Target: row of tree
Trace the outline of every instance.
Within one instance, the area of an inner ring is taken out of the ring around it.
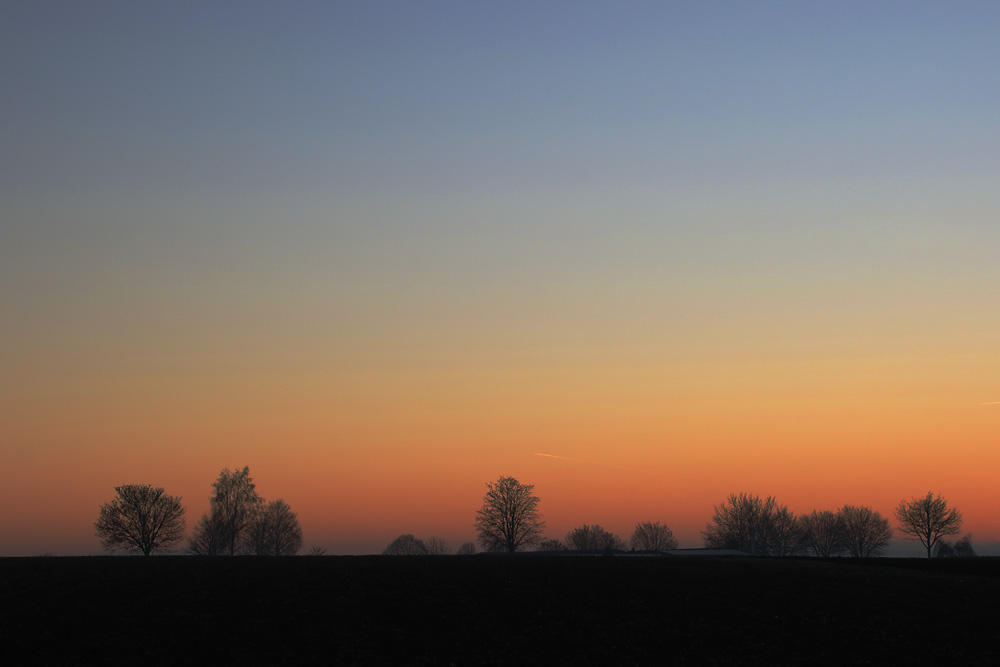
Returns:
[[[725,502],[715,507],[713,518],[703,533],[705,547],[736,550],[763,556],[815,555],[826,557],[844,554],[859,557],[882,555],[894,535],[889,520],[870,507],[846,505],[834,511],[824,510],[798,516],[772,498],[742,493],[729,496]],[[565,543],[543,537],[544,526],[532,485],[521,484],[514,477],[501,477],[495,482],[487,483],[487,492],[475,521],[479,544],[487,551],[514,551],[530,547],[546,550],[625,550],[625,541],[597,525],[578,527],[567,534]],[[951,547],[943,538],[960,533],[962,518],[957,509],[949,508],[945,500],[929,492],[926,496],[901,501],[895,511],[900,532],[920,541],[930,558],[936,547],[941,555],[975,555],[968,537]],[[677,543],[668,527],[659,523],[639,523],[630,539],[631,548],[640,550],[677,548]]]
[[[715,507],[713,519],[703,533],[706,547],[737,549],[756,555],[777,556],[810,554],[825,557],[846,554],[857,557],[882,556],[893,537],[893,530],[888,519],[869,507],[846,505],[835,511],[817,511],[798,517],[770,496],[762,499],[758,496],[743,493],[730,496],[724,503]],[[931,558],[934,548],[945,543],[943,538],[960,533],[962,518],[958,510],[949,507],[944,499],[929,492],[925,496],[901,501],[894,512],[899,531],[908,537],[918,539]],[[971,551],[971,542],[965,538],[968,548],[963,550],[963,554]]]
[[[480,545],[487,551],[506,551],[511,552],[529,547],[547,551],[576,550],[623,550],[629,547],[623,539],[598,525],[584,525],[568,532],[564,541],[542,537],[545,525],[538,508],[540,500],[533,492],[533,485],[520,484],[516,478],[502,476],[495,482],[487,483],[487,491],[474,523]],[[659,522],[640,522],[636,527],[630,539],[631,548],[639,550],[677,549],[678,543],[669,527]]]
[[[716,506],[713,519],[703,533],[706,547],[744,551],[753,555],[778,556],[810,554],[827,557],[846,553],[856,557],[881,556],[891,540],[893,532],[888,519],[869,507],[846,505],[835,511],[816,511],[798,518],[783,505],[779,505],[773,497],[762,498],[749,494],[730,495],[723,504]]]
[[[282,556],[296,554],[302,546],[302,531],[296,515],[282,498],[268,503],[257,494],[248,467],[235,471],[223,470],[213,485],[209,511],[200,518],[188,543],[188,552],[200,555],[246,554]],[[174,546],[183,539],[185,528],[185,510],[179,497],[167,495],[164,489],[145,485],[124,485],[115,488],[116,498],[101,506],[95,530],[105,549],[112,551],[120,549],[139,552],[145,555]]]
[[[423,555],[449,555],[453,553],[450,544],[445,540],[434,535],[426,540],[417,539],[413,534],[403,534],[392,541],[383,551],[383,555],[398,556]],[[470,542],[464,544],[459,548],[457,553],[461,555],[472,554],[476,553],[475,544]]]
[[[563,540],[553,539],[542,539],[536,547],[542,551],[622,551],[630,549],[640,551],[677,549],[679,545],[670,528],[665,524],[658,522],[639,522],[627,542],[616,534],[609,532],[598,524],[584,525],[569,531]]]
[[[625,550],[630,547],[637,550],[663,550],[676,549],[679,545],[671,530],[664,524],[657,522],[644,522],[637,525],[628,543],[618,536],[606,530],[599,525],[584,525],[569,532],[563,541],[556,539],[542,539],[535,544],[538,551],[565,551],[570,550],[593,551]],[[404,534],[393,540],[383,551],[383,555],[447,555],[453,553],[450,545],[439,537],[433,536],[424,541],[411,534]],[[461,544],[456,553],[460,555],[476,553],[476,544],[472,542]],[[496,542],[491,542],[488,551],[503,551]]]
[[[888,519],[869,507],[846,505],[834,511],[825,510],[797,516],[770,496],[764,497],[743,493],[729,496],[725,502],[715,507],[713,517],[703,533],[705,547],[737,550],[760,556],[817,555],[826,557],[843,554],[862,557],[882,555],[894,534]],[[532,485],[520,484],[514,477],[502,477],[487,485],[487,492],[474,522],[480,546],[487,551],[515,551],[530,547],[542,550],[674,550],[678,545],[669,527],[659,522],[638,523],[628,543],[597,525],[584,525],[569,532],[563,541],[543,538],[544,526]],[[209,511],[198,520],[187,548],[193,554],[214,555],[245,553],[260,555],[294,555],[302,546],[302,531],[296,516],[282,498],[267,504],[257,493],[247,467],[237,471],[223,470],[213,485]],[[174,545],[183,539],[185,520],[180,498],[167,495],[163,489],[144,485],[116,486],[116,498],[102,506],[94,529],[107,550],[124,549],[148,554]],[[939,496],[928,495],[900,503],[894,512],[901,532],[919,540],[929,555],[954,556],[975,555],[968,537],[951,546],[944,538],[960,533],[962,515]],[[425,542],[409,534],[396,538],[383,552],[388,555],[451,554],[448,543],[434,536]],[[458,553],[475,553],[475,544],[468,543],[461,546]]]

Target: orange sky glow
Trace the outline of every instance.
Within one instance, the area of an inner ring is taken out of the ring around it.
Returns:
[[[262,497],[287,501],[303,525],[305,545],[337,554],[378,553],[400,533],[468,542],[488,482],[506,474],[535,487],[549,538],[593,522],[627,539],[637,521],[664,521],[686,547],[697,547],[714,507],[736,492],[771,495],[797,513],[866,504],[890,518],[898,502],[933,491],[960,510],[977,549],[1000,556],[1000,224],[1000,135],[996,48],[1000,11],[985,5],[959,12],[946,5],[653,2],[626,7],[583,0],[566,9],[551,3],[227,3],[13,3],[0,27],[0,60],[6,67],[0,165],[0,556],[100,553],[92,524],[118,484],[153,484],[183,498],[189,531],[206,509],[220,470],[248,467]]]
[[[324,546],[332,553],[376,553],[398,533],[442,536],[455,545],[475,539],[472,523],[488,482],[505,473],[535,486],[550,536],[559,538],[576,525],[595,522],[627,538],[637,521],[666,521],[685,546],[696,546],[714,505],[740,490],[776,497],[797,513],[863,503],[889,516],[899,500],[934,490],[963,512],[966,528],[980,543],[1000,540],[992,488],[998,456],[994,443],[1000,411],[980,399],[990,384],[972,361],[953,356],[938,368],[907,368],[900,360],[840,360],[807,365],[725,364],[674,370],[638,367],[498,370],[423,368],[401,373],[380,392],[378,382],[346,392],[335,383],[314,378],[233,379],[231,388],[213,388],[210,399],[169,385],[169,379],[151,378],[132,386],[40,386],[15,409],[20,432],[8,429],[7,437],[34,444],[13,451],[14,465],[5,467],[3,484],[9,499],[0,514],[5,533],[22,535],[7,554],[92,553],[100,550],[91,528],[98,508],[121,483],[154,483],[184,498],[190,526],[207,507],[211,483],[223,467],[249,466],[263,498],[284,498],[300,516],[308,545]],[[981,375],[979,391],[949,392],[949,381]],[[58,493],[40,493],[39,478],[19,473],[26,470],[44,471],[46,479],[58,482]]]

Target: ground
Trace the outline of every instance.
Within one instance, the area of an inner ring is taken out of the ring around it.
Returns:
[[[915,559],[759,559],[743,558],[511,557],[482,555],[439,557],[373,557],[214,558],[178,557],[0,558],[0,595],[6,654],[27,656],[17,664],[91,664],[96,663],[289,665],[317,663],[355,665],[668,664],[953,664],[963,661],[988,664],[1000,656],[996,633],[1000,602],[1000,558],[930,561]]]

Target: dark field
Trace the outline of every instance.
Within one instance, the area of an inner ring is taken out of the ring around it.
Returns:
[[[0,559],[0,585],[4,654],[29,656],[6,664],[457,664],[916,664],[1000,664],[1000,560],[991,558],[938,561],[879,559],[868,561],[802,559],[454,556],[450,557],[321,557],[267,558],[125,557]]]

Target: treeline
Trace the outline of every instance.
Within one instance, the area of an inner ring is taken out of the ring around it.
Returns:
[[[892,539],[893,533],[889,520],[870,507],[846,505],[834,511],[824,510],[796,517],[785,505],[781,505],[772,497],[761,498],[757,496],[743,493],[729,496],[725,502],[715,507],[714,516],[703,535],[706,547],[744,551],[753,555],[767,556],[810,555],[825,557],[847,554],[856,557],[881,556]]]
[[[799,555],[871,557],[883,555],[894,534],[889,519],[869,507],[845,505],[834,511],[820,509],[799,517],[769,496],[764,498],[751,494],[732,494],[721,504],[714,507],[713,517],[702,534],[707,548],[737,551],[756,556],[795,556]],[[490,482],[475,521],[479,544],[486,551],[514,551],[532,549],[543,551],[640,551],[677,549],[678,543],[669,527],[661,522],[639,522],[628,542],[598,525],[584,525],[569,532],[563,541],[544,537],[544,522],[539,511],[540,500],[533,492],[533,485],[520,484],[514,477],[501,477],[495,482]],[[928,556],[975,556],[969,535],[952,545],[944,538],[960,533],[963,517],[940,497],[928,492],[926,496],[900,501],[895,511],[899,532],[918,541],[926,548]],[[412,535],[402,535],[385,549],[385,555],[412,555],[433,553]],[[470,543],[462,547],[465,553],[474,552],[475,545]]]
[[[640,550],[666,550],[678,548],[678,543],[669,527],[659,522],[642,522],[637,525],[628,543],[618,536],[606,530],[597,524],[581,526],[568,532],[564,540],[544,538],[533,544],[538,551],[619,551],[631,549]],[[448,555],[454,553],[461,555],[477,554],[477,545],[473,542],[464,543],[454,552],[449,543],[439,537],[433,536],[424,541],[411,534],[404,534],[394,539],[383,551],[383,555]],[[494,541],[488,541],[485,550],[494,552],[505,551],[502,545]]]
[[[706,548],[738,551],[756,556],[794,556],[798,555],[871,557],[883,555],[895,533],[888,519],[868,506],[845,505],[835,510],[817,510],[799,517],[773,498],[742,493],[734,494],[713,509],[713,517],[702,534]],[[583,525],[568,532],[563,540],[546,537],[534,486],[522,484],[512,477],[502,477],[487,485],[487,492],[474,521],[479,547],[488,552],[535,550],[544,551],[660,551],[678,548],[678,542],[665,522],[638,522],[628,542],[596,524]],[[297,554],[302,545],[302,531],[294,511],[281,499],[268,503],[257,494],[247,467],[233,472],[225,468],[213,485],[209,511],[199,519],[187,544],[188,553],[207,556],[246,554],[283,556]],[[116,499],[102,506],[95,527],[105,549],[137,551],[145,555],[174,546],[184,539],[184,510],[179,498],[167,495],[163,489],[144,485],[124,485],[116,488]],[[919,540],[930,556],[975,556],[969,535],[952,544],[945,539],[960,532],[963,517],[940,497],[928,492],[926,496],[900,501],[894,513],[901,534]],[[451,555],[451,545],[435,535],[425,541],[404,533],[391,542],[382,553],[386,555]],[[458,547],[458,554],[475,554],[477,543],[469,542]]]
[[[811,555],[825,557],[844,555],[867,557],[883,555],[894,535],[889,519],[867,506],[845,505],[836,510],[815,510],[808,514],[797,516],[770,496],[763,499],[755,495],[743,493],[729,496],[724,503],[715,507],[713,518],[703,533],[705,547],[734,549],[761,556]],[[925,496],[901,501],[894,512],[899,532],[905,536],[920,541],[930,558],[933,554],[975,556],[969,535],[959,541],[957,550],[944,539],[961,531],[962,518],[958,510],[948,507],[944,499],[929,492]]]
[[[187,545],[187,551],[192,554],[211,556],[245,554],[283,556],[296,554],[302,546],[302,531],[296,515],[282,499],[267,502],[257,494],[248,467],[235,471],[223,470],[213,485],[209,511],[200,518]],[[116,498],[101,507],[95,529],[105,549],[112,551],[120,549],[149,555],[155,551],[168,549],[182,542],[185,530],[185,512],[180,498],[167,495],[164,489],[145,485],[124,485],[115,488]]]

